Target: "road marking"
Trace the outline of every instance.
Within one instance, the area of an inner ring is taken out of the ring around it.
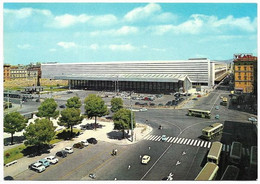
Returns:
[[[167,148],[162,154],[155,162],[151,167],[144,175],[140,180],[144,180],[143,179],[150,171],[156,164],[167,151],[172,145],[171,143]]]
[[[177,142],[178,145],[179,143],[182,139],[181,137]]]
[[[223,144],[222,151],[225,151],[225,144]]]
[[[151,138],[155,135],[150,135],[144,139],[149,140],[151,139],[149,138]]]
[[[201,141],[199,139],[197,145],[198,146],[199,146]]]
[[[203,140],[200,146],[201,147],[203,147],[204,142]]]
[[[227,145],[227,152],[229,152],[229,145]]]
[[[156,135],[152,135],[146,140],[150,140],[154,138],[155,136]]]
[[[153,141],[159,141],[160,140],[162,136],[160,136]]]
[[[167,140],[167,142],[171,142],[169,141],[174,137],[169,137],[171,138]]]
[[[190,138],[187,143],[187,146],[191,140]]]
[[[208,143],[209,142],[205,142],[204,148],[205,147],[206,147]]]
[[[174,142],[175,144],[179,138],[176,138]]]
[[[182,144],[184,142],[185,138],[183,138],[183,140],[179,143]]]
[[[198,140],[195,140],[194,144],[192,145],[195,146]]]
[[[167,140],[172,137],[166,137],[168,138],[164,141],[167,142],[165,141],[169,142]]]
[[[152,141],[158,138],[160,136],[156,136],[151,139]]]
[[[152,136],[151,134],[146,136],[143,138],[146,140],[148,140],[148,138]]]
[[[193,138],[190,144],[191,146],[194,141]]]
[[[188,139],[184,139],[186,140],[182,143],[185,144],[187,144],[185,143],[189,140]]]
[[[174,138],[171,140],[171,144],[175,139],[177,137],[172,137]]]
[[[211,145],[211,142],[209,142],[208,147],[209,149]]]

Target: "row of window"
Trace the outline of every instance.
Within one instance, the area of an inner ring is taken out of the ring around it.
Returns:
[[[244,80],[248,80],[249,78],[249,77],[245,76],[244,75]],[[251,82],[253,80],[253,76],[250,76],[250,77]],[[238,80],[241,80],[241,76],[238,76]]]
[[[251,82],[246,82],[248,81],[244,82],[238,81],[240,82],[235,82],[240,84],[251,85],[253,83]]]
[[[253,66],[243,66],[243,68],[246,72],[247,70],[248,69],[253,70]],[[238,66],[238,70],[241,70],[241,66]]]

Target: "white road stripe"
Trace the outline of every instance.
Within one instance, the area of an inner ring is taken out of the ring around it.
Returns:
[[[167,140],[171,137],[167,137],[165,141],[165,142],[169,142]]]
[[[160,135],[159,137],[154,140],[155,141],[160,141],[161,137]]]
[[[171,140],[171,144],[176,138],[177,137],[172,137],[174,138]]]
[[[181,137],[177,142],[178,145],[179,143],[182,139]]]
[[[211,145],[211,142],[209,142],[208,147],[209,149]]]
[[[191,146],[194,141],[193,138],[190,144]]]
[[[181,144],[184,142],[185,138],[184,137],[180,143]]]
[[[166,141],[169,142],[170,142],[173,137],[169,137],[171,138]]]
[[[203,147],[204,141],[202,141],[200,147]]]
[[[192,139],[188,139],[187,146],[191,140]]]
[[[206,147],[208,143],[209,142],[205,142],[204,147]]]
[[[199,139],[197,145],[198,146],[199,146],[201,141]]]
[[[227,145],[223,144],[222,151],[225,151],[225,146]]]
[[[229,145],[227,145],[227,152],[229,152]]]
[[[195,140],[194,144],[192,145],[195,146],[198,140]]]
[[[144,139],[148,140],[154,136],[155,135],[150,135]]]
[[[186,144],[186,143],[188,139],[184,139],[186,140],[182,143],[185,144]]]
[[[174,142],[175,144],[179,138],[176,138]]]
[[[156,136],[151,139],[153,142],[156,138],[157,139],[158,136]]]

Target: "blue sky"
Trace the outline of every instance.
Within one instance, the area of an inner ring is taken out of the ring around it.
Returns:
[[[58,62],[62,63],[87,62],[154,60],[185,60],[189,58],[200,57],[206,57],[213,60],[222,60],[231,59],[234,53],[250,53],[257,55],[257,3],[200,3],[141,3],[4,3],[3,17],[4,17],[3,29],[4,35],[4,63],[15,64],[28,64],[31,62]]]

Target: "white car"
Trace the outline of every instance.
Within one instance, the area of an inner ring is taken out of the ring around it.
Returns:
[[[39,173],[45,171],[46,168],[41,164],[42,163],[37,162],[35,163],[34,163],[30,165],[29,164],[29,169],[33,170]]]
[[[143,112],[147,111],[147,109],[145,108],[143,108],[138,111]]]
[[[49,156],[44,159],[48,160],[51,164],[55,164],[58,163],[58,158],[57,158],[54,156]]]
[[[88,146],[89,144],[87,140],[82,140],[81,142],[84,146]]]
[[[257,119],[255,117],[251,117],[247,119],[252,122],[257,122]]]
[[[163,143],[164,142],[167,140],[167,136],[166,135],[162,135],[161,139]]]
[[[143,164],[147,164],[150,160],[151,157],[148,155],[144,155],[142,158],[141,164],[142,163]]]
[[[64,151],[70,154],[74,153],[73,152],[73,148],[71,147],[65,147]]]

